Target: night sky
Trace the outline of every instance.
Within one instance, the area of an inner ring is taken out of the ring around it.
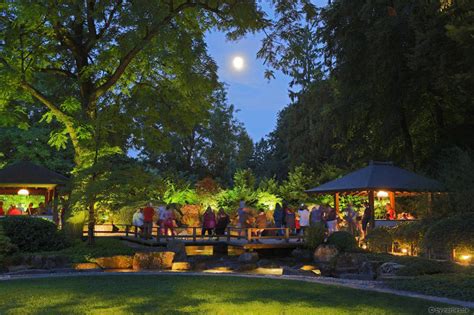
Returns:
[[[219,67],[218,73],[221,81],[227,84],[228,99],[230,104],[234,104],[239,111],[237,114],[238,119],[243,122],[249,134],[254,141],[258,141],[273,130],[276,123],[278,112],[286,106],[290,101],[288,94],[288,84],[291,79],[279,71],[275,71],[275,78],[269,81],[264,78],[265,67],[262,60],[256,58],[256,54],[260,47],[263,36],[261,33],[247,35],[244,39],[234,42],[227,41],[224,34],[216,31],[208,34],[206,38],[209,53],[214,59]],[[238,55],[243,57],[246,63],[245,68],[241,71],[237,71],[232,68],[232,58]],[[327,0],[317,0],[312,2],[320,6],[327,4]]]

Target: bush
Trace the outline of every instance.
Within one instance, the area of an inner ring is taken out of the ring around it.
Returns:
[[[0,234],[0,256],[6,256],[18,251],[18,247],[14,244],[11,241],[9,237]]]
[[[379,253],[387,252],[391,247],[393,240],[391,235],[388,229],[384,227],[379,227],[370,231],[366,238],[369,250],[374,252]]]
[[[325,237],[326,233],[326,228],[324,224],[320,223],[319,224],[306,228],[304,234],[304,238],[305,246],[310,249],[314,250],[320,245],[324,242]]]
[[[353,250],[357,247],[357,243],[354,237],[351,233],[343,231],[339,231],[332,233],[328,238],[327,243],[335,246],[341,251],[349,251]]]
[[[425,233],[429,226],[426,222],[420,221],[413,222],[405,222],[393,227],[390,231],[394,242],[398,242],[402,245],[408,246],[418,252],[422,242]]]
[[[16,217],[7,217],[1,220],[1,225],[3,226],[4,234],[11,239],[12,243],[18,246],[19,250],[32,252],[37,251],[42,251],[57,250],[63,248],[67,245],[63,233],[58,232],[56,225],[49,221],[39,218],[18,216]]]
[[[423,240],[423,245],[427,248],[431,248],[437,250],[445,251],[448,253],[455,249],[458,251],[467,251],[469,252],[474,251],[474,213],[466,213],[443,219],[437,222],[430,227],[428,229]]]
[[[398,270],[397,275],[404,276],[411,276],[428,275],[442,273],[451,273],[455,271],[455,267],[453,263],[440,261],[431,260],[423,259],[419,259],[411,261],[413,262]]]

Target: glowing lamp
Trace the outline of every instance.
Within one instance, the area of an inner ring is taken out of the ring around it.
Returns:
[[[405,248],[403,248],[402,251],[402,253],[407,254],[408,252],[409,251]]]
[[[460,259],[464,261],[469,261],[472,257],[471,255],[467,254],[466,255],[462,255],[461,254]]]
[[[364,243],[361,247],[363,248],[361,249],[367,249],[367,245],[365,244]]]
[[[389,196],[389,193],[385,191],[378,191],[377,193],[377,197],[380,198],[385,198]]]
[[[20,189],[17,193],[18,195],[27,196],[29,195],[29,191],[26,189]]]

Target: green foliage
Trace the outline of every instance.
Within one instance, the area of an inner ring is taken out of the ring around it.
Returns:
[[[12,254],[18,251],[18,246],[17,246],[11,242],[10,238],[4,235],[0,234],[0,257],[4,257]],[[1,261],[0,264],[1,266]]]
[[[419,249],[423,240],[424,235],[429,226],[427,222],[421,221],[417,221],[415,222],[407,222],[401,223],[391,229],[390,232],[392,236],[394,242],[399,242],[402,246],[407,245],[415,249]]]
[[[466,213],[457,215],[443,219],[437,221],[428,228],[423,240],[423,245],[426,247],[444,251],[448,253],[454,249],[459,252],[465,251],[470,252],[474,252],[474,213]]]
[[[376,253],[382,253],[387,252],[391,250],[392,243],[393,241],[392,236],[388,228],[382,227],[376,227],[369,232],[365,239],[368,245],[369,250]]]
[[[441,261],[430,260],[424,259],[426,260],[416,260],[412,262],[408,265],[400,269],[397,273],[397,275],[404,276],[414,276],[435,274],[444,273],[451,273],[455,271],[455,267],[454,263]]]
[[[305,229],[304,236],[304,241],[305,247],[309,248],[310,250],[314,250],[320,245],[324,242],[325,236],[326,238],[327,229],[323,223],[318,223],[320,224],[310,226]]]
[[[288,173],[288,177],[280,186],[279,193],[282,198],[286,201],[295,206],[299,203],[308,199],[308,195],[304,191],[310,188],[314,185],[314,180],[312,176],[312,170],[308,168],[304,165],[300,165],[295,167],[292,171]]]
[[[94,261],[95,258],[102,257],[108,257],[118,255],[133,255],[135,251],[134,249],[126,245],[118,239],[107,237],[98,237],[94,245],[89,245],[85,242],[81,240],[76,240],[68,247],[57,251],[49,252],[45,252],[46,255],[62,255],[68,257],[73,263],[90,262]]]
[[[334,232],[328,237],[327,242],[328,244],[336,246],[339,250],[344,252],[351,251],[357,248],[357,243],[354,237],[351,233],[344,231],[338,231]]]
[[[12,243],[16,245],[20,250],[29,252],[42,251],[47,251],[60,249],[66,247],[67,243],[63,233],[59,232],[55,224],[45,219],[22,216],[17,216],[15,217],[6,217],[0,220],[0,224],[2,224],[5,236],[9,237]]]
[[[397,290],[409,291],[416,292],[427,295],[445,297],[459,300],[470,301],[474,301],[474,292],[472,288],[474,285],[474,274],[462,274],[464,273],[455,274],[449,273],[451,274],[437,274],[433,275],[419,276],[413,279],[399,279],[391,281],[387,281],[386,284],[390,287]]]

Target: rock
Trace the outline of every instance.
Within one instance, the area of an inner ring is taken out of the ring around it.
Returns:
[[[258,267],[263,268],[280,268],[280,265],[277,263],[273,261],[266,259],[262,259],[257,262]]]
[[[282,274],[284,275],[288,275],[305,276],[316,276],[316,274],[311,271],[306,271],[299,269],[292,268],[287,266],[286,266],[282,268],[284,269],[283,270]]]
[[[376,278],[376,265],[372,262],[366,261],[362,263],[358,271],[358,274],[366,276],[369,280],[372,280]]]
[[[315,262],[329,262],[337,256],[339,252],[337,248],[333,245],[320,245],[315,251],[313,255],[313,258]]]
[[[259,258],[258,253],[254,252],[248,252],[241,254],[238,259],[239,262],[244,263],[255,263],[257,262]]]
[[[304,265],[300,267],[300,270],[306,271],[310,271],[318,269],[316,266],[312,265]]]
[[[406,266],[393,262],[385,262],[387,263],[383,263],[377,270],[377,274],[379,277],[396,276],[397,271]]]
[[[184,242],[177,240],[169,240],[167,244],[167,250],[175,253],[174,260],[174,261],[178,262],[182,262],[187,261],[187,257],[186,250]]]
[[[121,255],[116,255],[118,256],[96,258],[95,261],[99,267],[100,266],[103,269],[128,269],[132,268],[132,263],[133,259],[131,256]]]
[[[236,271],[241,272],[249,271],[254,270],[258,268],[257,264],[253,263],[246,263],[237,267]]]
[[[172,268],[173,259],[176,253],[167,251],[163,252],[136,253],[133,257],[133,270],[159,269],[168,269]]]
[[[208,266],[206,262],[205,261],[201,261],[199,262],[198,262],[194,264],[194,268],[193,269],[197,271],[200,271],[208,269]]]
[[[172,269],[174,271],[188,271],[192,269],[192,267],[190,263],[188,262],[173,262],[171,270]]]
[[[305,249],[299,248],[295,248],[291,253],[292,256],[300,260],[311,260],[311,251]]]
[[[99,265],[95,263],[76,263],[78,264],[74,264],[73,267],[76,270],[99,270],[101,269]]]
[[[57,255],[32,255],[25,258],[25,262],[33,268],[38,269],[51,269],[62,268],[66,267],[69,263],[69,258],[65,256]]]
[[[364,262],[368,262],[367,258],[363,255],[354,253],[342,253],[337,256],[335,264],[335,271],[337,274],[348,273],[358,273],[359,270]]]

